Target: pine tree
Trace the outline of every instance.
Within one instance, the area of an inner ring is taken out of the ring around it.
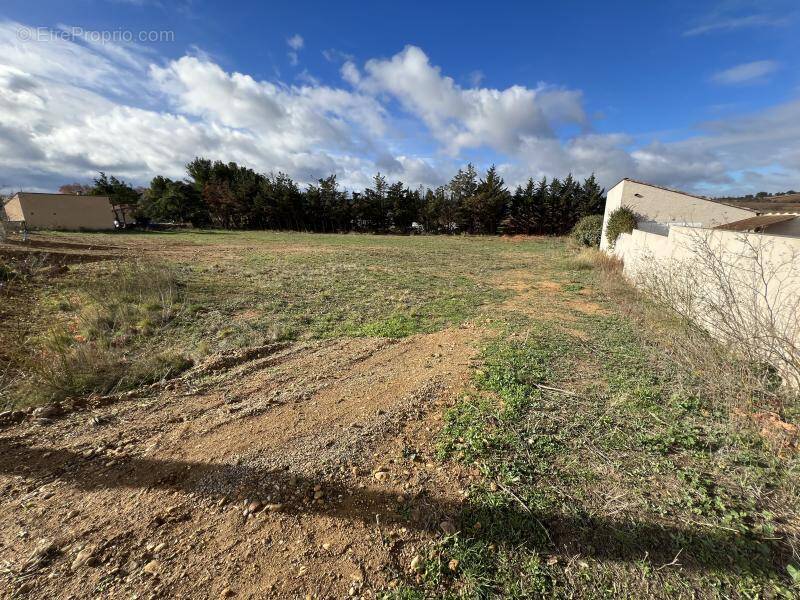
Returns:
[[[601,188],[597,181],[594,172],[590,177],[585,180],[582,189],[580,208],[580,217],[598,214],[603,214],[605,203],[605,190]]]
[[[464,205],[470,217],[469,230],[474,233],[497,233],[501,221],[509,201],[509,194],[502,178],[498,174],[494,164],[488,170],[485,178],[481,180],[477,186],[474,194],[464,200]]]

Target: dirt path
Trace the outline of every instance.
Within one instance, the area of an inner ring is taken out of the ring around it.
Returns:
[[[79,412],[51,422],[26,422],[0,431],[0,596],[46,598],[184,597],[300,598],[371,597],[372,591],[408,574],[408,566],[417,549],[457,507],[469,474],[440,471],[430,460],[438,418],[466,383],[481,331],[467,326],[399,340],[349,339],[293,344],[203,378],[191,378],[150,398],[133,398],[90,412]]]

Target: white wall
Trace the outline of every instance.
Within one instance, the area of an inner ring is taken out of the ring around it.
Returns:
[[[613,252],[624,261],[624,274],[638,286],[673,295],[676,301],[689,299],[686,312],[702,327],[726,341],[735,340],[738,333],[747,331],[755,339],[761,337],[782,337],[779,347],[765,349],[757,353],[782,371],[792,385],[799,386],[800,352],[800,237],[737,232],[679,226],[672,226],[667,237],[638,230],[619,236]]]
[[[653,232],[663,232],[674,225],[690,224],[697,227],[711,227],[755,216],[755,212],[729,206],[686,194],[626,179],[609,190],[607,194],[601,242],[601,249],[610,250],[606,232],[609,214],[621,206],[627,206],[637,214],[642,222],[642,229]]]

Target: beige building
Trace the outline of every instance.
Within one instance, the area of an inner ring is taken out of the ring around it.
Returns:
[[[27,229],[72,230],[103,230],[114,229],[115,214],[108,196],[88,196],[64,194],[38,193],[18,192],[3,207],[8,221],[24,221]]]
[[[623,260],[625,276],[683,316],[691,318],[703,328],[750,359],[765,361],[775,366],[789,385],[800,389],[800,216],[790,213],[762,214],[631,180],[624,180],[609,191],[604,221],[603,248]],[[631,233],[622,233],[611,250],[605,235],[609,214],[619,206],[627,206],[637,214],[637,226]]]
[[[623,205],[631,209],[638,215],[637,230],[666,236],[671,226],[687,226],[709,228],[757,216],[754,211],[734,207],[709,200],[704,198],[626,178],[610,189],[607,194],[601,242],[601,249],[609,250],[606,231],[609,214]]]

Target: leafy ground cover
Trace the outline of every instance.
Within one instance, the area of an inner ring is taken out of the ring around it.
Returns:
[[[652,314],[629,289],[578,260],[557,260],[548,276],[562,282],[561,291],[568,296],[591,289],[606,309],[602,314],[571,311],[568,333],[553,318],[509,314],[497,323],[498,334],[485,350],[471,390],[448,414],[438,447],[440,461],[479,467],[480,475],[456,521],[458,530],[430,548],[415,580],[387,595],[400,598],[447,597],[742,597],[747,598],[796,597],[800,580],[798,568],[798,462],[795,452],[783,453],[739,417],[742,408],[705,392],[703,364],[693,371],[671,358],[660,335],[681,335],[673,323],[647,323]]]

